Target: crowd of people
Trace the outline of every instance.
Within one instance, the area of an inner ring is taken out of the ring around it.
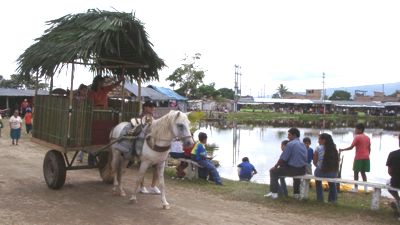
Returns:
[[[370,139],[364,132],[365,128],[364,124],[360,123],[355,126],[355,136],[350,146],[345,148],[337,148],[331,135],[327,133],[320,134],[318,140],[318,145],[314,151],[310,146],[312,141],[307,137],[300,141],[300,131],[296,128],[290,128],[288,131],[288,140],[282,141],[281,146],[282,152],[276,164],[270,170],[270,192],[263,196],[275,199],[281,196],[288,196],[285,179],[285,177],[292,177],[307,174],[312,174],[311,169],[311,161],[315,167],[314,174],[315,177],[331,178],[337,178],[339,171],[339,156],[340,152],[347,151],[355,148],[355,156],[353,164],[354,180],[358,181],[360,173],[363,181],[367,181],[366,173],[370,171],[370,161],[371,143]],[[391,177],[389,184],[393,187],[400,188],[400,149],[394,151],[389,154],[386,165],[388,168],[388,172]],[[337,185],[332,182],[328,182],[329,189],[328,202],[337,203]],[[400,215],[400,199],[397,191],[389,190],[389,193],[394,197],[395,201],[391,203],[392,208]],[[318,201],[324,201],[322,181],[315,181],[316,191],[316,197]],[[300,179],[293,179],[293,198],[300,198]],[[358,185],[354,185],[352,192],[358,192]],[[367,186],[365,186],[363,191],[367,192]],[[398,136],[400,148],[400,133]]]
[[[275,165],[269,170],[270,182],[269,193],[263,196],[275,199],[288,194],[285,177],[293,177],[308,174],[312,174],[317,177],[332,178],[338,177],[340,152],[351,150],[355,147],[355,156],[353,164],[354,180],[358,180],[360,174],[363,181],[367,181],[366,173],[370,171],[370,164],[371,142],[369,137],[364,134],[365,126],[361,122],[355,126],[355,133],[354,138],[350,146],[343,148],[338,148],[334,142],[332,136],[327,133],[320,134],[318,138],[318,145],[315,149],[311,148],[311,139],[307,136],[300,141],[300,130],[294,127],[288,129],[287,140],[281,141],[281,154]],[[203,175],[199,177],[213,181],[217,185],[223,185],[219,173],[206,150],[207,138],[207,133],[199,132],[197,141],[194,146],[184,149],[178,138],[172,141],[170,156],[177,159],[183,158],[197,162],[200,166],[199,172]],[[122,76],[115,83],[105,86],[104,77],[99,75],[95,77],[90,87],[83,84],[74,92],[74,97],[77,101],[88,99],[93,102],[94,108],[108,109],[108,101],[107,94],[124,81]],[[25,99],[15,111],[9,120],[10,134],[12,145],[17,145],[21,135],[22,125],[24,120],[27,135],[32,132],[32,105]],[[390,183],[392,187],[400,188],[400,149],[390,153],[387,160],[388,173],[391,177]],[[238,167],[238,177],[240,181],[250,181],[257,172],[256,168],[250,162],[249,157],[244,157]],[[151,124],[156,106],[153,102],[147,101],[142,106],[143,110],[140,116],[143,124]],[[151,186],[147,188],[142,184],[139,191],[143,193],[161,194],[157,186],[157,177],[153,176]],[[329,189],[328,202],[337,203],[337,185],[332,182],[328,182]],[[176,178],[184,179],[188,162],[182,161],[176,168]],[[395,200],[391,206],[400,214],[400,198],[397,191],[389,190]],[[322,181],[315,181],[317,201],[324,201]],[[293,198],[300,198],[300,179],[293,178]],[[83,162],[83,152],[79,152],[77,160]],[[358,186],[354,184],[353,192],[358,192]],[[316,167],[312,173],[312,163]],[[367,186],[363,190],[367,192]],[[399,148],[400,146],[400,134],[399,137]]]

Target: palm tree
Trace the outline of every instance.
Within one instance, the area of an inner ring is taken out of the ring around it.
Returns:
[[[289,93],[288,88],[286,87],[282,84],[280,84],[277,89],[277,93],[279,94],[280,98],[282,98],[287,94]]]

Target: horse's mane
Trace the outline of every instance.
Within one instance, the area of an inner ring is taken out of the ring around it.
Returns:
[[[160,137],[165,136],[166,132],[171,131],[170,127],[172,122],[177,123],[182,122],[186,124],[190,123],[187,117],[183,112],[171,110],[169,113],[158,119],[154,121],[153,122],[151,128],[151,135],[155,137]]]

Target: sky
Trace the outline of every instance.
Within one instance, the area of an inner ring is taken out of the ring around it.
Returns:
[[[170,0],[166,1],[106,0],[67,0],[51,0],[20,1],[16,0],[3,3],[0,9],[0,26],[2,30],[0,38],[0,74],[7,78],[17,69],[16,60],[33,42],[45,32],[47,21],[61,17],[67,14],[83,13],[92,8],[111,11],[135,12],[136,17],[143,22],[156,52],[168,66],[159,72],[160,78],[159,82],[144,83],[169,87],[170,82],[164,80],[181,65],[185,56],[192,56],[196,53],[201,53],[200,66],[206,73],[204,84],[215,83],[216,88],[234,88],[235,64],[240,66],[242,95],[271,96],[281,83],[293,92],[303,92],[307,89],[317,89],[400,82],[400,1],[394,0],[277,0],[273,1],[263,0],[240,1],[232,0]],[[94,76],[84,68],[79,68],[77,72],[78,78],[74,80],[74,88],[81,83],[90,84]],[[55,87],[66,88],[70,86],[70,71],[62,71],[55,80]]]

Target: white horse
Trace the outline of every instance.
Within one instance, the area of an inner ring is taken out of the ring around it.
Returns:
[[[169,209],[169,204],[166,199],[165,193],[164,174],[165,160],[166,162],[169,152],[171,143],[174,138],[179,138],[182,142],[184,147],[193,145],[193,140],[190,131],[188,118],[184,113],[177,111],[170,111],[168,114],[156,120],[154,120],[148,128],[148,133],[145,138],[141,155],[139,157],[141,162],[138,176],[134,185],[134,191],[130,199],[133,204],[137,202],[136,194],[139,186],[144,177],[145,173],[149,166],[156,165],[155,173],[158,173],[159,186],[161,193],[161,198],[163,209]],[[113,191],[119,190],[121,196],[125,196],[126,194],[122,187],[121,178],[122,180],[122,169],[126,167],[128,160],[123,157],[121,151],[112,146],[111,148],[112,154],[112,158],[111,167],[114,174],[114,184]],[[136,120],[132,120],[131,123],[127,122],[123,122],[114,127],[110,134],[111,140],[118,138],[125,129],[132,128],[138,124],[131,124]]]

